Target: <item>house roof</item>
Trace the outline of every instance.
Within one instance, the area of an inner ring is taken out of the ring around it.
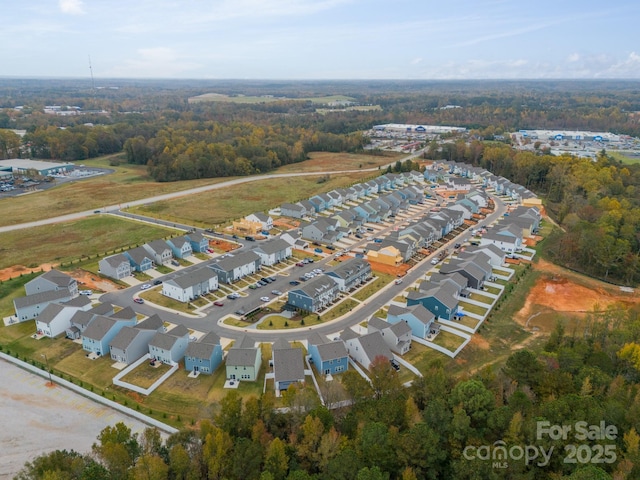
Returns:
[[[348,355],[346,348],[342,340],[334,341],[317,345],[318,352],[320,357],[322,361],[333,360],[347,357]]]
[[[331,270],[327,272],[327,275],[334,276],[342,279],[346,279],[359,273],[363,271],[370,271],[371,269],[370,264],[364,260],[360,258],[352,258],[338,265]]]
[[[278,350],[291,348],[291,347],[288,341],[281,337],[280,337],[273,343],[272,348],[273,351]]]
[[[134,328],[135,327],[123,326],[110,343],[110,347],[122,350],[126,350],[136,337],[138,335],[141,333],[141,330]]]
[[[169,284],[174,284],[180,288],[185,289],[204,282],[208,281],[213,278],[217,277],[216,273],[209,268],[201,267],[179,275],[165,282]]]
[[[427,325],[435,320],[435,315],[421,304],[418,304],[408,308],[414,317],[424,324]]]
[[[112,318],[120,320],[120,319],[124,320],[128,320],[135,319],[136,317],[136,312],[130,307],[126,307],[111,315],[109,316]]]
[[[390,327],[390,324],[381,318],[376,316],[372,316],[368,321],[368,326],[372,327],[378,330],[386,329],[386,328]]]
[[[256,348],[236,348],[235,346],[229,350],[226,356],[226,366],[254,366],[256,362],[256,357],[261,354],[260,349]]]
[[[260,222],[268,222],[268,221],[270,218],[271,217],[267,215],[262,212],[256,212],[251,215],[255,216]]]
[[[396,337],[400,337],[407,334],[411,334],[411,328],[406,321],[402,321],[392,324],[387,324],[389,329],[393,332]]]
[[[64,306],[60,304],[55,303],[51,303],[46,306],[36,319],[36,323],[42,323],[47,325],[51,323],[58,315],[60,313],[64,310]]]
[[[166,250],[170,250],[170,248],[166,241],[159,239],[158,240],[154,240],[145,244],[149,247],[157,254],[161,254]]]
[[[372,361],[379,356],[383,356],[389,359],[393,358],[393,355],[379,331],[377,331],[361,336],[358,340],[365,354],[366,354],[370,361]]]
[[[154,330],[156,331],[164,327],[164,322],[157,314],[153,314],[153,315],[142,321],[136,324],[135,327],[141,330]]]
[[[130,264],[129,260],[123,253],[119,253],[108,257],[105,257],[103,260],[105,261],[114,268],[115,268],[119,267],[122,263],[126,263],[128,265]]]
[[[104,316],[98,315],[92,320],[86,328],[83,333],[83,337],[97,341],[101,341],[106,334],[118,323],[118,320]]]
[[[89,313],[96,315],[112,315],[114,312],[114,306],[109,303],[102,303],[98,305],[89,310]]]
[[[243,335],[237,339],[234,343],[232,349],[237,348],[244,348],[242,349],[251,348],[255,348],[255,343],[256,343],[255,339],[247,335]]]
[[[410,311],[410,307],[404,307],[399,305],[393,304],[391,304],[388,309],[387,313],[391,316],[398,316],[409,312]]]
[[[499,241],[505,243],[512,244],[516,244],[517,238],[512,236],[494,232],[486,232],[482,238],[487,240],[494,241]]]
[[[458,288],[458,290],[462,290],[468,286],[468,279],[458,272],[449,273],[445,274],[446,273],[435,272],[430,276],[429,281],[432,284],[436,284],[440,285],[446,282],[453,282]]]
[[[196,358],[205,359],[210,359],[216,347],[215,344],[196,342],[190,342],[187,347],[185,352],[185,356]]]
[[[179,237],[173,238],[169,240],[173,245],[175,247],[179,249],[180,249],[186,244],[190,246],[191,244],[189,239],[184,236]]]
[[[226,258],[217,260],[208,265],[212,268],[227,272],[234,270],[236,268],[252,263],[259,261],[260,257],[256,253],[252,251],[247,251],[231,256],[227,256]]]
[[[283,251],[290,248],[290,244],[284,240],[280,238],[277,238],[270,240],[259,245],[254,248],[254,250],[259,250],[268,255]]]
[[[283,209],[301,212],[306,211],[306,210],[307,209],[300,204],[284,203],[282,204],[281,205],[281,210]]]
[[[490,243],[491,244],[487,244],[478,246],[471,246],[466,248],[465,253],[470,253],[481,252],[487,250],[497,257],[502,258],[506,256],[505,252],[498,247],[494,244]]]
[[[91,304],[91,300],[85,295],[80,295],[76,297],[63,303],[64,306],[67,306],[77,308],[82,308],[87,306]]]
[[[45,279],[61,287],[68,287],[75,283],[77,283],[75,279],[68,275],[55,269],[49,271],[44,273],[37,278],[41,279]]]
[[[344,341],[345,341],[359,337],[359,335],[354,331],[350,328],[347,328],[341,332],[340,335],[340,339]]]
[[[130,257],[137,265],[141,265],[144,261],[146,259],[152,262],[153,260],[152,258],[145,248],[141,247],[137,247],[132,249],[131,249],[126,252]]]
[[[309,345],[320,345],[326,343],[330,342],[329,341],[327,337],[318,333],[317,332],[312,330],[311,334],[307,337],[308,346]]]
[[[85,326],[89,325],[95,316],[93,313],[79,310],[72,316],[70,320],[71,324],[76,325]]]
[[[326,275],[320,275],[308,281],[303,285],[291,291],[301,291],[310,297],[315,298],[326,291],[337,287],[337,283],[333,279]]]
[[[276,350],[273,352],[274,374],[275,382],[304,380],[304,366],[302,349],[298,348],[287,348],[289,349]]]
[[[155,334],[151,341],[150,340],[149,345],[164,350],[170,350],[178,339],[182,338],[189,333],[187,328],[183,325],[178,325],[166,333],[159,332]]]
[[[17,309],[23,308],[48,302],[52,302],[64,299],[70,299],[71,295],[68,290],[52,290],[41,292],[23,297],[14,298],[14,304]]]
[[[200,232],[192,232],[187,234],[186,233],[185,238],[186,238],[192,242],[198,243],[199,244],[203,242],[204,239],[208,245],[208,239],[203,236]]]

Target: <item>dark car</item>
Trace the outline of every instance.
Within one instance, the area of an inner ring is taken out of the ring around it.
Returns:
[[[153,283],[153,285],[159,285],[163,283],[162,280],[155,280]]]
[[[290,281],[289,284],[293,286],[297,286],[301,284],[300,283],[299,281],[292,280],[294,281]]]
[[[268,279],[268,280],[272,282],[275,282],[276,280],[276,278],[272,276],[266,278]]]
[[[362,239],[363,237],[363,236],[359,234],[355,234],[355,237],[359,239]]]

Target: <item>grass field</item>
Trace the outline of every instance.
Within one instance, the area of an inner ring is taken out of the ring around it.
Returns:
[[[635,164],[640,163],[640,156],[630,156],[620,152],[611,151],[607,151],[607,155],[608,155],[621,162],[624,164]]]
[[[168,236],[174,231],[169,229],[131,221],[108,215],[100,215],[81,220],[49,226],[34,227],[28,230],[28,234],[20,230],[0,233],[0,269],[16,265],[23,265],[29,268],[34,268],[43,263],[64,263],[84,257],[100,255],[118,248],[132,246]]]
[[[177,222],[187,222],[194,225],[205,226],[228,224],[230,220],[240,218],[254,212],[264,211],[277,206],[284,202],[294,202],[308,198],[317,193],[328,191],[355,183],[360,179],[361,175],[355,173],[331,176],[326,182],[317,183],[322,177],[279,178],[266,180],[258,180],[250,183],[178,198],[172,200],[159,202],[145,206],[131,207],[131,212]]]
[[[222,181],[227,179],[205,179],[180,182],[155,182],[146,174],[146,166],[123,164],[119,166],[109,166],[109,156],[98,159],[84,160],[84,165],[116,170],[112,174],[66,183],[48,190],[27,195],[0,200],[0,208],[10,209],[11,215],[0,215],[0,226],[16,224],[48,218],[54,215],[59,215],[88,210],[99,209],[107,205],[122,204],[133,200],[161,194],[168,193]]]

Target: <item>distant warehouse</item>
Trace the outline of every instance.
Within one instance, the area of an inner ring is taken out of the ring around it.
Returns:
[[[69,163],[60,163],[27,159],[10,159],[6,160],[0,160],[0,172],[9,172],[14,175],[24,175],[32,172],[36,172],[40,175],[45,176],[68,173],[74,168],[74,165]]]
[[[378,131],[413,133],[440,134],[465,132],[467,129],[460,127],[447,126],[427,125],[403,124],[385,124],[373,126],[373,130]]]

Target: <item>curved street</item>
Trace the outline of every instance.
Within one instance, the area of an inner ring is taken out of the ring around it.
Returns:
[[[235,339],[246,333],[258,341],[270,342],[280,337],[289,341],[305,339],[313,331],[328,336],[332,336],[341,331],[357,324],[370,317],[424,275],[431,267],[430,260],[441,251],[468,237],[468,232],[464,231],[452,239],[412,268],[403,279],[403,283],[399,285],[392,283],[342,317],[316,326],[282,330],[260,330],[253,328],[242,328],[225,325],[218,321],[238,309],[245,297],[232,301],[225,300],[223,307],[210,306],[204,317],[195,318],[191,315],[187,315],[156,308],[148,304],[138,304],[133,301],[134,294],[140,289],[136,286],[115,292],[102,295],[99,301],[112,303],[124,307],[129,306],[139,313],[146,315],[158,314],[163,320],[177,324],[181,324],[191,329],[204,332],[213,331],[221,337]],[[288,282],[299,275],[325,265],[331,256],[304,267],[290,267],[289,272],[294,272],[295,276],[276,275],[277,281],[263,288],[268,291],[275,289],[285,292],[290,289]],[[494,211],[485,218],[483,224],[489,224],[502,216],[507,210],[506,205],[494,195],[490,195],[495,205]],[[247,290],[251,298],[258,298],[265,295],[265,291],[259,290]],[[163,280],[175,277],[175,272],[159,278]],[[246,250],[249,246],[245,244],[235,252]],[[202,267],[195,265],[187,269]],[[361,243],[367,243],[363,239]]]

